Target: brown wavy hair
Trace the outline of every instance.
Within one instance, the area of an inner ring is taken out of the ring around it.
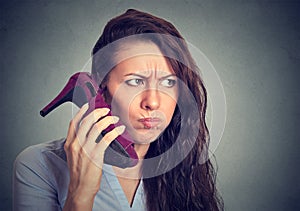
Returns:
[[[133,35],[151,33],[155,33],[173,36],[180,39],[176,40],[172,39],[167,40],[157,38],[152,40],[160,49],[164,55],[172,53],[181,60],[171,58],[167,58],[173,69],[176,75],[186,86],[180,87],[178,103],[184,106],[185,110],[180,110],[177,104],[171,123],[156,141],[152,142],[146,155],[146,159],[155,157],[164,153],[167,155],[157,160],[149,166],[143,166],[143,172],[145,176],[151,171],[155,171],[159,169],[152,169],[155,166],[160,169],[167,169],[173,159],[165,159],[175,154],[179,156],[183,155],[183,160],[172,169],[160,175],[147,178],[143,178],[144,191],[146,199],[146,204],[147,210],[151,211],[164,210],[223,210],[223,202],[216,188],[216,171],[208,156],[209,134],[205,121],[207,101],[207,93],[197,67],[192,57],[189,52],[187,45],[183,38],[174,26],[170,22],[147,13],[133,9],[129,9],[125,13],[110,20],[105,27],[102,34],[93,49],[92,54],[95,55],[101,49],[107,45],[117,40]],[[93,62],[92,69],[92,74],[104,85],[106,75],[101,71],[102,67]],[[188,127],[191,132],[179,138],[179,134],[183,122]],[[191,97],[187,94],[192,92],[192,98],[197,102],[197,110],[189,109],[192,104]],[[191,133],[196,131],[197,137],[192,137]],[[180,142],[170,150],[176,141]]]

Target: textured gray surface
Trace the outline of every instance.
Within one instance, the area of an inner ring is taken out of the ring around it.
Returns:
[[[65,136],[69,120],[72,115],[70,104],[64,106],[44,119],[39,116],[39,111],[61,88],[72,73],[80,70],[89,58],[90,52],[104,25],[108,20],[130,8],[141,9],[167,19],[173,23],[188,41],[203,51],[215,67],[223,83],[226,95],[228,109],[226,126],[222,140],[216,152],[219,169],[218,175],[219,187],[224,199],[226,210],[299,210],[300,183],[299,178],[299,128],[300,106],[299,75],[300,52],[299,1],[203,1],[141,1],[56,1],[1,1],[1,85],[1,160],[1,187],[0,210],[11,210],[11,177],[13,160],[18,153],[27,146]]]

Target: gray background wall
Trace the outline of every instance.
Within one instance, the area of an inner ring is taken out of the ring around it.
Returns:
[[[299,176],[299,113],[300,92],[299,88],[300,38],[299,16],[300,6],[299,1],[191,1],[142,1],[130,0],[98,1],[21,0],[17,1],[1,1],[1,104],[1,143],[0,152],[1,176],[0,185],[1,189],[0,210],[11,210],[11,178],[14,158],[21,150],[30,145],[65,136],[72,113],[70,104],[63,106],[44,119],[39,116],[39,111],[61,88],[71,74],[81,69],[89,58],[92,47],[99,36],[104,25],[108,20],[130,8],[141,9],[167,19],[173,23],[188,41],[204,52],[214,65],[223,83],[226,95],[228,109],[226,126],[223,137],[215,153],[217,158],[219,169],[218,174],[219,188],[224,198],[226,210],[299,210],[300,181]]]

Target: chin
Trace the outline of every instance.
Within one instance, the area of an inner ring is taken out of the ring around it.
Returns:
[[[160,136],[161,132],[162,131],[154,131],[148,130],[144,132],[139,132],[138,134],[134,134],[132,137],[134,138],[134,143],[137,144],[149,144],[153,142]]]

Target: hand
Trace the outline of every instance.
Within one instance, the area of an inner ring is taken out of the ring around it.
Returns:
[[[111,131],[104,136],[99,143],[96,143],[96,139],[101,133],[105,129],[111,124],[113,124],[117,122],[119,118],[114,116],[108,116],[104,117],[109,111],[109,109],[105,108],[96,109],[84,118],[83,117],[88,108],[88,104],[85,104],[70,122],[68,133],[64,147],[66,153],[68,166],[70,175],[70,181],[68,190],[68,194],[64,208],[64,210],[92,210],[95,195],[99,191],[102,174],[102,168],[104,157],[104,153],[106,149],[115,138],[124,132],[126,126],[120,126]],[[101,117],[102,119],[98,121]]]

